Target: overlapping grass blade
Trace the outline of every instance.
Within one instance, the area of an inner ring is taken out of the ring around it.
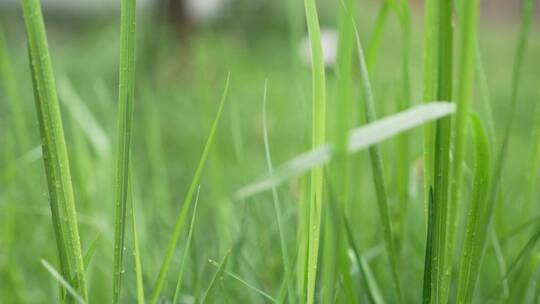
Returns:
[[[132,176],[129,177],[128,192],[128,199],[130,204],[131,220],[131,230],[133,242],[133,253],[135,268],[136,286],[137,304],[144,304],[145,300],[143,274],[139,241],[137,230],[137,226],[135,206],[133,194]],[[130,171],[132,170],[130,164]]]
[[[206,302],[214,287],[216,282],[222,275],[225,270],[226,265],[231,253],[230,251],[227,251],[226,255],[225,255],[214,274],[209,284],[209,285],[201,297],[200,302],[202,304],[206,303]]]
[[[434,205],[433,207],[434,199],[433,190],[431,187],[429,190],[429,196],[427,209],[428,209],[427,227],[426,242],[425,254],[424,265],[423,290],[422,297],[422,303],[427,304],[431,303],[431,296],[432,290],[431,285],[432,275],[431,273],[432,269],[431,265],[432,261],[433,241],[434,219]]]
[[[118,303],[120,299],[122,276],[124,272],[123,265],[126,214],[129,194],[129,185],[130,173],[129,169],[131,157],[131,141],[133,104],[135,91],[135,36],[136,0],[121,0],[120,48],[119,87],[117,122],[117,133],[115,175],[115,231],[112,299],[113,303]]]
[[[349,155],[357,152],[395,136],[403,132],[440,118],[452,114],[455,110],[455,105],[447,102],[435,102],[428,104],[420,105],[404,111],[378,120],[353,130],[349,132],[348,149]],[[280,166],[275,169],[273,176],[264,178],[243,187],[233,194],[236,199],[240,200],[270,189],[274,186],[282,183],[291,177],[296,176],[308,171],[314,167],[326,164],[331,159],[332,145],[325,145],[325,146],[315,149],[300,155]]]
[[[56,269],[45,260],[42,259],[41,262],[42,264],[49,273],[58,281],[60,285],[64,287],[68,293],[72,296],[75,301],[80,304],[84,304],[86,302],[85,301],[82,297],[69,283]]]
[[[320,30],[316,4],[315,0],[304,0],[307,25],[309,34],[312,63],[312,146],[314,149],[325,144],[326,121],[326,88],[325,71],[322,48]],[[317,277],[319,244],[321,221],[321,213],[323,201],[323,186],[324,172],[322,168],[314,168],[311,173],[309,197],[309,219],[307,227],[309,227],[308,236],[307,272],[306,283],[306,297],[305,301],[309,304],[314,302]]]
[[[487,209],[487,194],[489,179],[490,160],[488,139],[480,120],[477,116],[473,116],[472,123],[475,141],[475,169],[473,191],[467,219],[466,229],[460,264],[457,294],[457,303],[471,303],[475,288],[481,263],[481,257],[483,249],[482,245],[479,241],[482,231],[482,227],[487,224],[488,217],[486,213]]]
[[[177,303],[181,288],[182,284],[183,276],[187,260],[188,254],[191,248],[192,238],[197,211],[198,204],[200,191],[200,185],[197,190],[197,193],[195,198],[195,202],[193,210],[187,237],[183,255],[182,256],[177,282],[173,298],[172,303],[175,304]]]
[[[353,60],[354,48],[353,17],[350,12],[355,10],[354,1],[349,0],[341,2],[339,17],[338,47],[336,73],[338,86],[335,99],[334,136],[335,145],[332,154],[332,165],[329,170],[330,176],[330,185],[329,189],[333,189],[329,203],[324,205],[323,210],[325,223],[324,228],[323,261],[322,283],[324,287],[323,298],[324,303],[332,303],[336,295],[335,289],[340,278],[344,297],[338,297],[350,303],[357,302],[350,272],[350,264],[347,251],[347,246],[341,215],[347,207],[349,200],[349,162],[347,149],[348,143],[348,133],[351,117],[351,110],[353,103]]]
[[[283,301],[279,301],[264,291],[243,279],[235,273],[225,270],[224,269],[223,273],[228,276],[239,282],[253,291],[258,294],[265,298],[271,302],[276,304],[279,303],[283,303]],[[218,262],[211,260],[208,261],[214,266],[218,268],[221,266]]]
[[[98,246],[99,242],[101,239],[101,233],[98,233],[94,239],[93,239],[85,253],[83,258],[84,262],[84,269],[87,270],[90,263],[95,253]]]
[[[446,303],[448,294],[448,287],[449,277],[446,271],[446,258],[448,247],[447,237],[448,219],[448,196],[450,172],[451,124],[451,117],[446,117],[436,121],[435,125],[427,128],[425,136],[425,186],[427,199],[427,189],[433,188],[433,234],[431,254],[430,271],[431,299],[432,303]],[[425,43],[424,66],[424,101],[437,100],[452,100],[452,51],[453,37],[452,22],[453,0],[427,0],[426,5]]]
[[[171,238],[167,247],[154,289],[150,301],[152,303],[157,303],[167,275],[177,243],[181,235],[184,224],[189,210],[192,203],[193,196],[197,187],[200,183],[200,179],[214,139],[227,96],[229,87],[230,76],[228,74],[224,90],[214,121],[212,125],[205,145],[191,183],[183,203],[182,208],[176,222]]]
[[[287,278],[291,277],[292,270],[285,238],[282,216],[282,210],[276,187],[272,187],[272,197],[274,205],[274,209],[279,238],[285,277]],[[265,155],[267,166],[270,176],[273,174],[273,167],[270,150],[268,136],[267,111],[266,113],[267,105],[267,97],[268,81],[265,81],[263,100],[263,107],[262,111],[263,115],[263,137],[264,141]],[[289,303],[294,304],[295,302],[295,291],[292,280],[288,279],[287,282],[287,294]]]
[[[81,249],[69,163],[53,71],[48,46],[44,23],[39,0],[21,0],[26,29],[35,100],[42,145],[52,218],[55,232],[60,264],[60,273],[66,280],[81,296],[84,301],[87,297],[85,282],[84,264]],[[62,292],[62,300],[66,294]],[[69,299],[73,300],[72,294]]]
[[[462,2],[460,6],[460,14],[458,20],[458,32],[460,37],[459,58],[459,79],[457,95],[457,109],[455,119],[453,143],[452,176],[450,198],[448,210],[448,243],[446,251],[445,264],[445,280],[443,289],[449,290],[451,282],[453,266],[453,258],[459,221],[458,217],[459,213],[459,208],[462,195],[463,173],[463,165],[466,147],[467,126],[470,119],[469,115],[475,68],[477,33],[479,2],[478,0],[467,0]],[[481,161],[477,159],[477,163]]]
[[[352,249],[365,285],[365,289],[367,292],[368,297],[371,303],[378,304],[385,303],[384,299],[376,281],[373,275],[368,267],[367,263],[360,253],[359,248],[356,244],[350,225],[346,217],[343,215],[344,219],[343,221],[348,242],[351,248]]]
[[[487,243],[487,230],[490,229],[490,225],[500,188],[501,177],[504,170],[504,165],[506,161],[507,152],[511,137],[511,133],[517,107],[518,99],[518,94],[524,55],[526,48],[530,26],[532,18],[534,5],[534,0],[526,0],[523,4],[523,11],[522,18],[516,51],[514,55],[514,61],[512,74],[512,78],[510,102],[509,108],[507,112],[507,119],[503,131],[503,136],[495,162],[488,194],[488,209],[486,213],[487,220],[478,239],[484,251]]]
[[[397,266],[398,256],[394,242],[394,237],[393,232],[386,184],[384,176],[384,170],[382,158],[380,151],[376,144],[369,148],[370,157],[372,168],[373,178],[380,217],[383,225],[383,233],[385,245],[390,263],[390,269],[392,274],[393,286],[395,290],[398,302],[403,302],[403,297],[401,289],[401,284],[399,276],[399,271]],[[362,46],[357,28],[354,25],[359,62],[360,75],[362,86],[364,110],[366,122],[369,123],[376,120],[376,113],[374,97],[371,87],[367,65],[365,60]]]

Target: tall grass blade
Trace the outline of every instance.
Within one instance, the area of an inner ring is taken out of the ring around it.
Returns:
[[[349,162],[347,150],[348,142],[348,133],[351,115],[351,108],[353,104],[353,61],[354,47],[353,18],[350,11],[356,11],[354,1],[348,0],[341,2],[339,14],[338,47],[336,71],[337,81],[337,90],[335,99],[334,138],[335,145],[332,154],[332,165],[329,170],[331,183],[329,189],[333,189],[330,201],[323,208],[325,222],[324,229],[323,260],[322,283],[324,287],[322,302],[327,303],[333,302],[337,295],[336,301],[357,302],[350,272],[350,264],[341,215],[347,207],[349,200]],[[339,282],[342,288],[338,289]]]
[[[323,58],[320,29],[315,0],[304,0],[306,18],[310,41],[312,65],[312,147],[316,148],[325,144],[326,121],[326,91],[325,70]],[[315,292],[317,277],[318,259],[321,219],[321,212],[323,201],[323,174],[324,172],[322,168],[314,168],[311,173],[309,205],[308,244],[306,289],[306,303],[311,304],[315,301]]]
[[[193,210],[187,237],[186,243],[182,257],[180,268],[178,274],[178,278],[173,298],[172,303],[175,304],[177,303],[181,288],[182,284],[183,276],[185,268],[187,261],[188,254],[190,250],[194,228],[197,212],[198,203],[200,191],[200,185],[197,190],[197,193],[195,198],[195,202]]]
[[[38,117],[38,124],[40,130],[44,164],[47,180],[52,219],[55,232],[60,264],[60,273],[66,280],[81,296],[83,300],[87,298],[85,282],[84,264],[81,249],[69,163],[53,71],[48,46],[44,23],[39,0],[21,0],[26,28],[35,101]],[[62,291],[62,300],[66,294]]]
[[[229,73],[226,81],[224,91],[214,120],[212,125],[205,145],[191,183],[185,198],[170,240],[166,250],[154,289],[151,296],[150,303],[157,303],[166,278],[175,249],[182,232],[183,227],[195,193],[197,186],[200,182],[200,179],[214,139],[227,96],[229,87],[230,75]]]
[[[431,270],[431,302],[436,303],[446,303],[448,294],[448,276],[446,272],[448,244],[447,236],[448,226],[448,200],[450,169],[451,128],[451,117],[447,117],[437,120],[434,127],[427,127],[425,138],[425,158],[426,164],[425,189],[433,188],[433,234],[430,266]],[[426,5],[426,21],[424,65],[425,71],[424,78],[424,97],[425,101],[436,100],[452,100],[452,61],[453,37],[452,23],[453,1],[449,0],[427,0]]]
[[[434,218],[434,199],[433,190],[431,187],[429,191],[428,210],[427,228],[425,253],[424,266],[423,289],[422,299],[422,303],[427,304],[431,303],[431,285],[432,275],[431,273],[432,269],[431,264],[432,260],[433,242]]]
[[[448,243],[446,251],[445,264],[445,276],[443,290],[449,290],[451,282],[453,266],[453,258],[459,221],[458,217],[461,198],[462,196],[463,174],[463,165],[466,146],[467,126],[470,119],[469,110],[474,79],[476,52],[479,0],[470,0],[461,2],[460,9],[460,15],[458,21],[458,30],[460,38],[459,57],[459,79],[457,97],[457,110],[455,119],[453,143],[452,176],[450,198],[448,210]],[[447,294],[443,296],[447,299]],[[477,163],[481,161],[477,159]]]
[[[133,104],[135,89],[135,36],[136,0],[121,0],[120,50],[119,81],[118,113],[117,114],[117,133],[115,175],[115,231],[112,299],[113,303],[118,303],[120,299],[122,276],[124,272],[123,266],[126,213],[129,193],[129,178],[130,173],[129,169],[131,156],[131,141]]]
[[[292,270],[285,238],[282,215],[281,203],[280,203],[276,187],[272,187],[272,195],[277,226],[284,269],[285,278],[290,278]],[[267,112],[266,113],[267,105],[267,97],[268,81],[265,81],[263,100],[263,107],[262,111],[263,115],[263,137],[264,141],[265,155],[267,166],[270,176],[273,174],[273,168],[269,144],[268,135]],[[287,282],[287,294],[289,303],[295,303],[295,293],[292,280],[288,279]]]
[[[356,128],[349,132],[348,147],[348,153],[352,154],[393,137],[403,132],[448,115],[454,113],[455,109],[455,105],[447,102],[434,102],[428,104],[420,105],[396,114],[383,118],[360,127]],[[326,164],[331,158],[333,147],[330,145],[325,145],[300,155],[280,166],[275,169],[273,176],[264,178],[243,187],[234,193],[235,199],[240,200],[270,189],[282,183],[291,177],[296,176],[308,171],[312,168]]]
[[[380,217],[383,225],[383,233],[385,245],[390,263],[390,268],[392,275],[393,285],[399,303],[403,302],[403,297],[401,289],[401,285],[397,263],[398,259],[397,251],[394,242],[394,232],[393,232],[386,184],[384,176],[384,170],[382,158],[378,145],[374,145],[369,148],[369,152],[371,161],[373,178]],[[358,31],[354,25],[359,62],[360,76],[363,90],[364,108],[366,122],[369,123],[376,120],[376,114],[375,103],[363,50]]]
[[[480,120],[477,116],[473,116],[472,123],[475,141],[475,169],[473,190],[472,197],[467,218],[467,223],[462,252],[459,271],[457,298],[457,303],[471,303],[475,288],[481,263],[480,263],[483,248],[478,238],[482,232],[482,227],[487,224],[486,208],[488,203],[486,199],[489,181],[489,160],[490,160],[488,139]]]

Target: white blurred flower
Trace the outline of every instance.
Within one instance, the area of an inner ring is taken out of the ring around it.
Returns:
[[[336,61],[337,53],[338,34],[336,30],[332,29],[321,29],[321,41],[323,53],[323,59],[324,63],[327,67],[334,65]],[[300,55],[302,60],[307,64],[311,64],[311,50],[309,38],[307,34],[302,40],[300,46]]]

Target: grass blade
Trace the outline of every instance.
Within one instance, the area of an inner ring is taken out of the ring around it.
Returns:
[[[430,283],[432,289],[430,293],[432,303],[447,303],[449,277],[446,273],[446,259],[448,248],[447,234],[448,222],[448,198],[450,166],[451,130],[451,117],[446,117],[436,121],[434,128],[428,127],[425,137],[425,189],[433,188],[433,237],[430,257],[432,261],[429,263],[431,276]],[[426,23],[424,65],[425,69],[424,80],[424,97],[425,101],[436,100],[452,100],[452,51],[453,37],[452,22],[453,0],[428,0],[426,4]]]
[[[210,282],[209,285],[203,294],[201,298],[200,303],[202,304],[206,303],[207,299],[211,292],[216,282],[221,276],[224,271],[229,257],[231,252],[229,251],[228,251],[219,265]]]
[[[50,200],[50,204],[59,255],[61,274],[66,280],[81,296],[83,300],[87,298],[85,282],[84,264],[81,249],[69,163],[53,71],[49,53],[44,23],[39,0],[21,0],[26,29],[35,100],[41,137],[43,156]]]
[[[385,245],[390,263],[390,268],[392,275],[393,284],[399,304],[403,302],[403,297],[401,289],[401,285],[397,266],[398,256],[394,242],[394,235],[392,227],[388,197],[387,192],[387,188],[384,176],[384,171],[382,158],[378,145],[374,145],[369,148],[369,152],[371,161],[373,178],[379,210],[379,214],[383,225],[383,233]],[[365,118],[367,123],[375,121],[376,117],[375,103],[363,50],[358,31],[354,26],[359,61],[360,77],[362,82]]]
[[[59,282],[61,286],[63,286],[76,302],[80,304],[84,304],[85,302],[81,295],[77,292],[61,274],[57,272],[57,270],[45,260],[42,259],[41,262],[42,264],[49,273]]]
[[[234,279],[242,284],[260,295],[268,300],[273,303],[282,303],[282,301],[279,301],[267,293],[260,289],[256,287],[252,284],[243,279],[234,273],[230,272],[231,271],[224,270],[223,273],[228,276]],[[218,268],[220,267],[220,264],[215,261],[211,260],[208,261],[214,266]]]
[[[117,114],[117,139],[115,177],[115,229],[114,252],[113,279],[113,292],[112,299],[113,303],[118,303],[120,299],[121,286],[123,270],[124,241],[127,204],[129,193],[129,168],[131,156],[131,140],[133,103],[135,84],[135,36],[136,0],[121,0],[120,52],[119,81],[118,113]]]
[[[322,49],[320,29],[315,0],[304,0],[306,18],[310,41],[312,65],[312,147],[316,148],[325,144],[326,120],[326,91],[325,70]],[[323,188],[324,172],[322,168],[314,168],[311,173],[311,180],[309,201],[308,248],[307,264],[306,293],[306,303],[311,304],[314,302],[317,277],[318,259],[321,219],[321,212],[323,200]]]
[[[453,144],[452,177],[450,197],[448,212],[448,243],[446,251],[445,264],[445,283],[444,289],[449,290],[451,281],[453,266],[453,258],[459,221],[458,217],[459,213],[459,208],[462,195],[463,173],[463,167],[466,145],[467,127],[470,117],[469,113],[472,90],[474,78],[475,66],[478,16],[479,4],[479,0],[468,0],[461,3],[458,26],[460,38],[459,59],[459,79],[457,99],[457,109],[455,119]],[[480,127],[475,126],[475,131]],[[477,163],[483,161],[477,159]]]
[[[84,269],[87,270],[90,263],[96,251],[98,245],[101,238],[101,233],[98,233],[91,243],[90,244],[85,254],[83,259],[84,261]]]
[[[482,245],[478,240],[483,226],[487,224],[486,210],[487,204],[486,198],[487,194],[487,187],[489,183],[489,146],[486,134],[481,124],[480,120],[477,116],[473,116],[472,123],[475,141],[475,169],[472,199],[469,209],[467,220],[466,233],[464,239],[463,252],[460,264],[458,284],[457,303],[471,303],[475,288],[481,263],[481,256],[483,249]]]
[[[191,183],[183,203],[181,211],[179,215],[166,251],[150,301],[152,303],[157,303],[167,275],[177,243],[181,235],[183,226],[192,202],[193,196],[199,182],[214,139],[227,96],[229,87],[230,75],[229,73],[226,81],[224,91],[220,102],[219,107],[202,153]]]
[[[282,257],[284,268],[285,277],[289,278],[292,270],[287,247],[285,240],[284,229],[283,225],[281,205],[275,185],[272,189],[272,196],[274,205],[274,209],[279,237]],[[271,177],[273,173],[273,168],[269,144],[268,135],[267,112],[266,113],[267,103],[267,95],[268,81],[265,82],[262,114],[263,112],[263,135],[265,151],[265,156],[268,170]],[[294,287],[290,279],[287,282],[287,293],[288,299],[291,304],[295,303],[295,296]]]
[[[196,219],[198,203],[200,191],[200,187],[199,185],[195,199],[195,204],[193,210],[187,237],[185,246],[178,275],[178,278],[172,302],[173,304],[177,303],[178,297],[179,296],[182,284],[183,275],[185,268],[189,251],[191,246],[195,220]]]
[[[135,211],[133,194],[132,181],[131,175],[129,178],[128,191],[131,215],[131,230],[133,241],[133,252],[135,268],[136,283],[137,301],[138,304],[145,304],[144,286],[142,266],[139,242],[137,230],[136,211]],[[130,171],[132,171],[131,168],[131,163],[130,166]]]
[[[455,105],[447,102],[435,102],[427,104],[420,105],[404,111],[378,120],[355,129],[349,132],[348,147],[348,153],[352,154],[393,137],[403,132],[440,118],[452,114],[455,110]],[[235,199],[240,200],[270,189],[282,183],[291,177],[296,176],[308,171],[314,167],[326,164],[331,158],[333,146],[326,145],[300,155],[280,166],[276,168],[272,177],[264,177],[257,181],[247,185],[236,191],[234,194]]]
[[[350,246],[353,251],[356,260],[361,273],[370,302],[374,304],[381,304],[385,302],[378,286],[370,270],[367,266],[367,261],[362,257],[354,239],[353,233],[347,218],[343,215],[344,219],[343,223],[344,223],[346,235]]]

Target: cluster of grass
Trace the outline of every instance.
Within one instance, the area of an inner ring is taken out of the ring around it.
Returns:
[[[378,7],[363,1],[343,0],[330,4],[312,0],[304,0],[304,6],[289,0],[276,5],[287,12],[288,28],[251,35],[241,29],[201,29],[178,42],[168,28],[147,19],[137,20],[135,0],[121,0],[120,25],[89,30],[93,35],[77,39],[61,32],[73,42],[49,46],[40,0],[21,0],[27,51],[0,29],[0,83],[2,144],[0,208],[0,301],[7,303],[59,302],[76,303],[166,303],[419,303],[534,303],[540,300],[540,276],[537,243],[540,238],[539,212],[535,208],[538,164],[540,159],[540,110],[530,111],[538,95],[534,83],[539,67],[528,54],[540,46],[532,34],[535,0],[524,0],[519,31],[501,26],[482,28],[480,0],[425,0],[424,32],[419,31],[419,17],[406,0],[383,0]],[[335,65],[325,66],[321,23],[334,23],[338,36]],[[302,67],[295,48],[304,23],[311,53],[311,65]],[[514,49],[507,41],[516,36],[514,60],[497,58]],[[321,13],[330,6],[336,15]]]

